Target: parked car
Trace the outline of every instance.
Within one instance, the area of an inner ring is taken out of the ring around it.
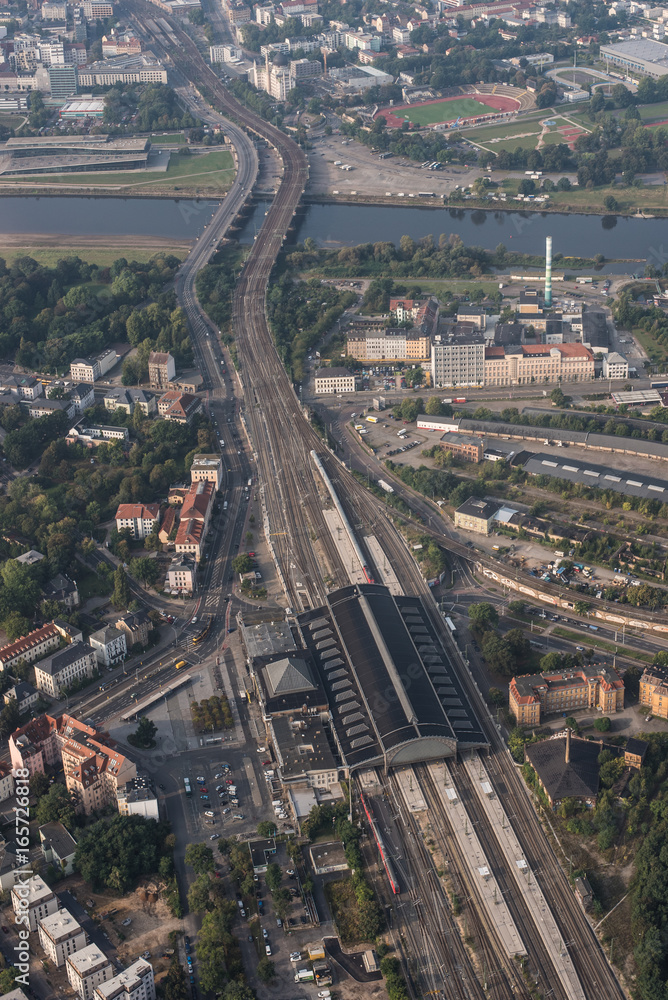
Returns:
[[[265,927],[264,929],[263,927],[262,932],[263,937],[266,941],[268,938],[268,932]]]

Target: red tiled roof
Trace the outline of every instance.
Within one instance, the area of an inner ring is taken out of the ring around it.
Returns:
[[[154,520],[158,519],[159,511],[159,506],[156,502],[152,504],[120,504],[114,517],[117,519],[135,519]]]

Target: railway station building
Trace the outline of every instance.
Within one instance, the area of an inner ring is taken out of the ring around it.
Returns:
[[[455,756],[461,750],[487,746],[487,741],[467,696],[421,600],[417,597],[393,596],[386,587],[374,584],[357,584],[330,593],[326,606],[306,612],[296,618],[302,640],[311,656],[329,704],[329,716],[322,728],[345,774],[362,767],[382,766],[386,768]]]

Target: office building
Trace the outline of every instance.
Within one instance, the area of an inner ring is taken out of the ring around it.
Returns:
[[[565,671],[532,675],[522,675],[512,678],[509,689],[509,705],[518,725],[537,725],[542,721],[542,717],[554,713],[569,714],[577,709],[586,708],[607,715],[622,710],[624,706],[624,686],[619,676],[613,668],[603,665],[585,665]]]
[[[450,452],[454,457],[461,458],[465,461],[476,463],[482,462],[484,451],[484,444],[482,439],[453,432],[446,432],[442,437],[440,441],[441,446],[446,452]]]
[[[605,379],[619,379],[624,380],[628,379],[629,373],[629,365],[627,360],[623,355],[616,352],[612,352],[604,355],[602,366],[602,374]]]
[[[162,64],[143,55],[130,55],[94,63],[81,68],[79,72],[79,83],[81,87],[112,86],[117,83],[167,83],[167,71]]]
[[[78,70],[76,65],[53,65],[48,68],[49,87],[52,100],[65,100],[78,93]]]
[[[339,394],[355,391],[355,377],[347,368],[337,367],[332,368],[324,368],[320,369],[315,372],[315,394]]]
[[[431,353],[431,366],[432,384],[437,387],[459,387],[482,386],[484,381],[485,341],[484,333],[470,324],[459,324],[449,329],[439,324],[438,332],[432,340]]]
[[[489,501],[484,499],[471,497],[455,511],[455,527],[481,534],[489,535],[491,528],[496,516],[502,505],[495,501]]]
[[[118,788],[117,794],[119,814],[124,816],[137,815],[159,821],[159,805],[155,790],[149,778],[144,775],[139,775]]]
[[[38,925],[39,942],[49,961],[58,967],[63,966],[68,957],[86,946],[87,942],[87,937],[85,932],[78,922],[67,909],[63,909],[41,919]]]
[[[502,386],[572,382],[593,380],[595,373],[594,355],[590,349],[581,344],[568,343],[564,344],[548,344],[488,347],[484,353],[484,386]]]
[[[387,328],[379,325],[356,323],[348,330],[346,352],[349,357],[365,362],[376,362],[389,360],[417,363],[430,361],[430,336],[418,330],[407,330]]]

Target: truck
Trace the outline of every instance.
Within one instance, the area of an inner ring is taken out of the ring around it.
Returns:
[[[319,959],[324,960],[325,958],[325,952],[323,944],[315,944],[307,946],[307,951],[309,960],[314,961]]]
[[[453,403],[458,404],[465,404],[468,400],[464,397],[457,397],[452,400]]]
[[[305,968],[300,970],[296,973],[294,977],[294,981],[298,983],[301,982],[313,982],[315,979],[315,975],[312,969],[307,969]]]
[[[372,423],[378,423],[378,417],[374,416],[367,416],[365,421]]]
[[[393,487],[386,482],[382,480],[378,480],[378,484],[383,490],[389,494],[393,494],[395,492]]]

